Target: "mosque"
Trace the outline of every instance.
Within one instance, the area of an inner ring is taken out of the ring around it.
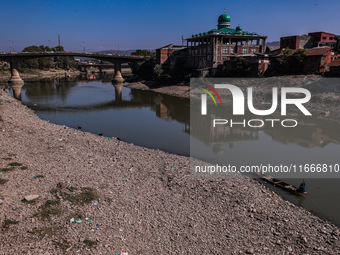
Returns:
[[[186,39],[187,43],[187,63],[191,68],[200,69],[206,69],[215,68],[234,57],[242,55],[245,56],[249,56],[260,53],[264,53],[266,48],[266,42],[267,36],[261,35],[254,32],[246,32],[239,24],[235,29],[231,27],[231,19],[229,15],[224,12],[220,17],[219,15],[217,29],[213,29],[209,31],[192,35],[192,37]]]

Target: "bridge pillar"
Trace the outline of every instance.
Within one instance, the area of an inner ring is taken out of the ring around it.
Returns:
[[[21,78],[18,71],[18,62],[14,61],[12,62],[10,62],[11,77],[9,81],[7,81],[11,84],[23,84],[24,82]]]
[[[122,77],[121,70],[121,64],[120,62],[116,62],[115,65],[115,75],[113,81],[114,82],[120,83],[124,82],[124,78]]]
[[[20,83],[21,82],[17,83],[10,83],[11,87],[13,91],[13,94],[14,98],[20,101],[21,101],[21,90],[24,84],[24,82]]]

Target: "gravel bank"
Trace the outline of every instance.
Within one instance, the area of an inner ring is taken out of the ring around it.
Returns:
[[[186,98],[190,98],[190,87],[187,85],[175,85],[157,86],[152,83],[154,82],[132,82],[125,85],[125,86],[132,89],[148,90],[156,92],[169,95],[174,96]]]
[[[339,240],[340,234],[339,229],[326,220],[321,219],[307,211],[284,200],[254,180],[247,178],[219,180],[195,180],[190,178],[188,158],[155,150],[135,146],[113,138],[102,137],[65,127],[49,123],[40,119],[29,109],[1,90],[0,101],[0,154],[0,165],[2,169],[0,185],[0,219],[1,223],[0,240],[0,254],[78,254],[119,254],[124,251],[130,254],[307,254],[339,254],[340,246]],[[40,197],[32,202],[21,200],[28,195],[37,195]]]

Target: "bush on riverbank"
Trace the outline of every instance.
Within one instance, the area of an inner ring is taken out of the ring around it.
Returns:
[[[131,69],[134,76],[140,78],[150,81],[154,81],[159,82],[163,84],[185,83],[189,83],[191,77],[194,77],[194,72],[186,68],[184,61],[177,61],[174,67],[170,70],[164,69],[161,65],[157,64],[155,58],[151,58],[142,62],[133,63],[129,63]]]

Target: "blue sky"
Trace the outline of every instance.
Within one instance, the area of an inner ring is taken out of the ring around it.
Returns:
[[[81,45],[85,42],[86,51],[95,51],[109,49],[122,49],[131,49],[144,48],[153,49],[171,43],[181,43],[181,36],[189,37],[193,34],[207,31],[216,27],[218,16],[223,13],[224,7],[231,18],[231,24],[234,28],[240,23],[244,30],[261,34],[268,35],[268,41],[277,41],[282,36],[318,31],[325,31],[340,34],[340,0],[231,0],[227,1],[187,0],[158,1],[124,0],[98,1],[84,0],[80,1],[64,0],[52,1],[0,0],[0,51],[9,51],[9,40],[16,51],[20,51],[26,46],[34,44],[39,45],[57,45],[59,32],[61,39],[61,43],[68,51],[80,51]]]

